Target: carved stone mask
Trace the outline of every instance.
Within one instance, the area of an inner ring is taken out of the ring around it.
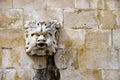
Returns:
[[[56,53],[57,46],[58,36],[57,34],[60,27],[60,24],[55,20],[47,22],[33,21],[26,22],[25,28],[25,32],[26,36],[25,34],[26,44],[26,53],[30,55],[36,55],[34,54],[39,55],[51,55],[55,53]]]

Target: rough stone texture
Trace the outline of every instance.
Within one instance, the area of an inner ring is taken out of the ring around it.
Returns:
[[[120,0],[105,0],[104,4],[105,2],[105,9],[114,10],[120,10]]]
[[[12,8],[12,0],[0,0],[0,8],[4,9],[8,8]]]
[[[63,19],[63,17],[62,10],[53,10],[45,9],[41,9],[39,10],[26,10],[24,13],[24,17],[25,21],[32,20],[46,21],[54,20],[58,20],[62,25]]]
[[[90,29],[86,30],[86,34],[85,38],[86,44],[85,43],[86,47],[87,48],[110,48],[111,46],[111,31],[109,30],[88,30]]]
[[[16,8],[22,8],[26,10],[29,9],[39,9],[47,7],[46,6],[46,0],[13,0],[13,7]]]
[[[120,29],[116,29],[118,30],[113,30],[113,45],[116,49],[120,48],[120,43],[119,45],[120,41]]]
[[[95,10],[91,11],[84,11],[80,10],[68,11],[66,10],[64,13],[64,27],[67,28],[98,28],[97,16],[97,12]]]
[[[67,69],[65,70],[61,70],[61,80],[102,80],[102,76],[101,71],[97,70],[86,70],[82,71],[71,69]]]
[[[74,6],[75,4],[74,5],[75,1],[73,0],[68,0],[70,1],[64,0],[47,0],[47,7],[50,8],[74,8]]]
[[[84,68],[91,69],[118,69],[119,68],[118,61],[118,55],[116,51],[117,50],[111,49],[88,49],[82,50],[84,49],[79,49],[78,52],[79,58],[78,56],[79,62],[79,68],[82,69],[86,69]]]
[[[24,44],[24,31],[19,29],[20,30],[16,29],[11,29],[13,30],[9,29],[0,29],[0,48],[10,48],[22,46],[23,48]]]
[[[83,45],[85,42],[85,30],[79,29],[80,30],[74,29],[62,29],[61,34],[60,32],[60,37],[59,41],[60,39],[59,43],[59,47],[62,48],[72,48],[70,47],[74,48],[83,46]],[[75,39],[76,39],[76,40],[75,41]]]
[[[119,64],[118,62],[119,65],[119,69],[120,67],[120,50],[118,50],[119,60]]]
[[[76,0],[76,8],[83,9],[98,9],[96,8],[100,9],[104,9],[104,0]]]
[[[33,80],[34,76],[36,71],[32,69],[5,69],[3,72],[2,79],[0,80]]]
[[[49,79],[50,75],[49,77],[43,76],[47,66],[46,64],[48,64],[45,56],[39,57],[35,55],[34,56],[30,56],[25,53],[25,47],[24,30],[23,30],[25,22],[29,20],[32,20],[47,21],[55,19],[59,21],[64,29],[61,29],[60,33],[59,42],[59,46],[57,52],[55,56],[55,60],[56,66],[60,69],[56,71],[54,70],[50,71],[49,69],[48,74],[53,74],[60,70],[60,80],[120,80],[120,4],[120,0],[0,0],[0,80],[41,80],[39,79],[44,78],[43,80]],[[55,77],[56,73],[55,75],[52,75]],[[54,59],[53,56],[52,59]]]
[[[103,75],[104,75],[103,80],[120,80],[120,69],[116,70],[106,70],[102,71]]]
[[[114,11],[104,10],[100,10],[98,15],[100,20],[100,28],[107,29],[113,29],[120,28],[120,21],[119,23],[120,17],[120,12],[118,11]]]
[[[46,57],[39,57],[35,56],[31,57],[33,56],[28,56],[25,52],[24,48],[20,47],[17,47],[12,49],[7,48],[9,49],[5,48],[7,49],[1,49],[0,52],[1,57],[0,60],[1,62],[0,67],[3,68],[10,68],[8,69],[15,68],[28,68],[37,69],[46,68]]]
[[[69,48],[71,49],[62,50],[64,49],[58,50],[58,52],[55,56],[55,60],[56,64],[59,69],[78,69],[79,65],[78,64],[78,59],[76,57],[78,56],[77,51],[77,49],[75,48]]]
[[[0,28],[22,28],[23,26],[23,17],[22,14],[23,16],[23,11],[20,9],[4,9],[2,10],[1,8],[0,13]]]

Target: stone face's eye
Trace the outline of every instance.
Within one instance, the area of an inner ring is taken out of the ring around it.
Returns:
[[[45,22],[45,27],[47,25]]]
[[[34,33],[32,33],[31,36],[34,36]]]
[[[36,37],[40,36],[39,33],[32,33],[31,36],[36,36]]]

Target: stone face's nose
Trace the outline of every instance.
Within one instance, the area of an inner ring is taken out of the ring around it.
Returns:
[[[42,35],[40,35],[37,40],[37,42],[46,42],[45,37]]]

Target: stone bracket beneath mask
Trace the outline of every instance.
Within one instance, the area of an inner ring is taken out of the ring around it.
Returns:
[[[51,20],[53,21],[44,22],[38,21],[30,21],[26,22],[25,27],[25,35],[26,47],[25,45],[26,49],[26,53],[29,55],[39,55],[37,56],[51,55],[55,54],[57,50],[58,38],[59,35],[56,33],[58,33],[60,28],[61,28],[60,23],[55,20]]]

